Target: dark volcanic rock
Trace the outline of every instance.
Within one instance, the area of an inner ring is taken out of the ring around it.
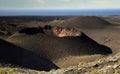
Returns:
[[[23,33],[31,35],[34,34],[40,33],[44,33],[43,29],[39,27],[40,28],[36,28],[35,27],[31,28],[26,28],[20,31],[19,32],[19,33]]]

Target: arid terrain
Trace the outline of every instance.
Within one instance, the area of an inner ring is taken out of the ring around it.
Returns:
[[[25,73],[42,74],[97,74],[120,74],[120,16],[68,16],[61,16],[39,17],[34,16],[34,17],[27,16],[19,17],[21,16],[17,16],[13,17],[0,17],[0,61],[1,65],[0,68],[0,73],[6,73],[10,74],[17,73]],[[45,72],[48,71],[50,72]]]

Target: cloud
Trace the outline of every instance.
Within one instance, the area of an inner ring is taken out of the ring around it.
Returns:
[[[62,8],[113,8],[111,7],[116,8],[120,8],[120,3],[119,5],[120,1],[120,0],[0,0],[0,8],[59,8],[57,9]]]
[[[120,1],[118,0],[57,0],[47,5],[50,7],[53,8],[120,8],[120,3],[119,5]],[[47,6],[46,5],[46,7],[47,7]]]
[[[120,2],[119,0],[91,0],[91,2],[89,2],[86,4],[89,8],[90,5],[90,7],[103,8],[119,8],[120,6],[119,4]]]
[[[0,0],[0,8],[36,8],[44,6],[46,4],[45,1],[46,0]]]
[[[63,2],[70,2],[72,0],[60,0]]]

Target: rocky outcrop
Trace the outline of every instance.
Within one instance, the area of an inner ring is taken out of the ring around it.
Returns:
[[[80,36],[81,32],[76,30],[77,29],[71,28],[67,28],[63,27],[65,28],[61,27],[55,26],[53,28],[53,32],[56,36],[61,37],[74,36]]]
[[[60,74],[58,73],[63,74],[119,74],[120,72],[120,53],[117,53],[117,54],[113,56],[114,55],[106,57],[99,59],[97,59],[97,60],[93,62],[86,63],[82,62],[78,64],[80,65],[76,66],[70,67],[63,70],[58,70],[54,73],[56,73]]]

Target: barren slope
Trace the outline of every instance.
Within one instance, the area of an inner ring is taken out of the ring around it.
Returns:
[[[73,27],[71,28],[75,27],[73,28],[86,29],[91,29],[104,28],[111,25],[110,24],[110,23],[98,17],[94,16],[78,16],[80,17],[75,17],[65,20],[55,20],[48,23],[46,24],[51,25],[56,25],[66,27]]]

